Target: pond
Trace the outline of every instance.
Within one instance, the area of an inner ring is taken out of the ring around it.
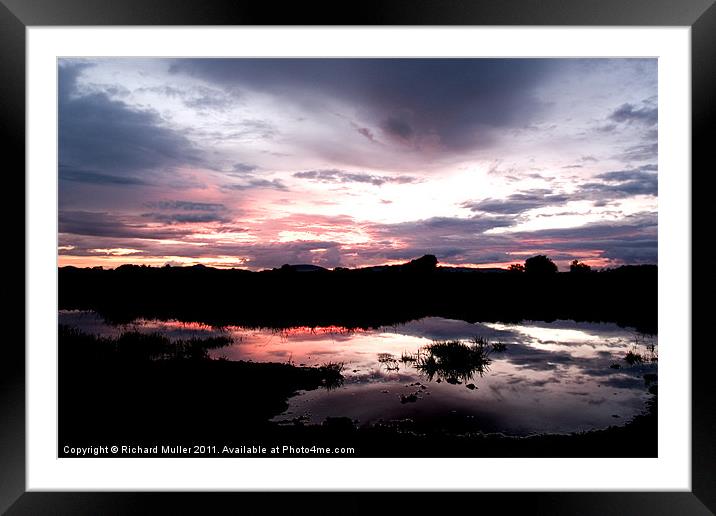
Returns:
[[[59,323],[101,336],[114,336],[127,331],[160,333],[172,339],[218,336],[229,337],[231,344],[211,351],[211,357],[217,359],[291,363],[298,366],[332,365],[342,367],[343,383],[327,388],[299,392],[289,399],[289,408],[272,420],[280,424],[320,423],[329,417],[348,417],[358,425],[407,425],[521,436],[542,433],[568,433],[623,425],[645,409],[649,386],[656,381],[658,348],[657,337],[607,323],[555,322],[525,321],[519,324],[476,323],[433,317],[429,317],[394,326],[357,330],[334,326],[275,329],[232,326],[218,328],[198,323],[139,319],[130,324],[110,325],[92,311],[59,311]]]

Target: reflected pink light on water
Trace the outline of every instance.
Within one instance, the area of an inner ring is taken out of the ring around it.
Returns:
[[[572,432],[623,424],[643,410],[648,394],[648,377],[656,378],[657,364],[647,360],[635,365],[624,361],[628,351],[644,352],[650,346],[657,347],[657,336],[637,336],[633,331],[610,324],[576,323],[572,321],[528,322],[521,324],[475,323],[431,317],[390,327],[357,330],[338,325],[281,329],[249,328],[238,326],[215,327],[197,322],[138,320],[131,324],[119,326],[109,325],[93,312],[60,311],[60,323],[74,326],[94,334],[115,336],[125,331],[158,332],[172,339],[203,338],[217,336],[229,337],[233,344],[208,351],[211,357],[244,361],[290,363],[297,366],[319,366],[330,363],[342,363],[344,384],[332,390],[318,389],[302,392],[289,399],[289,408],[274,421],[290,421],[296,417],[318,425],[327,417],[348,417],[368,425],[384,420],[463,417],[481,431],[525,435],[536,432]],[[488,368],[454,384],[431,375],[406,358],[423,352],[437,340],[458,340],[467,346],[477,334],[488,340]],[[498,342],[505,344],[505,350],[496,351],[489,347]],[[405,396],[414,396],[413,402],[405,402]]]

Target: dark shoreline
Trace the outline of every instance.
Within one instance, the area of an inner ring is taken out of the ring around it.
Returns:
[[[201,322],[213,325],[284,328],[295,326],[343,326],[347,328],[374,328],[432,316],[476,322],[518,323],[524,320],[549,321],[564,319],[586,322],[612,322],[650,334],[657,333],[658,270],[656,266],[629,266],[600,272],[539,275],[504,272],[457,271],[438,267],[426,268],[399,266],[377,270],[368,269],[300,272],[291,269],[254,272],[235,269],[223,270],[204,267],[153,267],[124,266],[108,270],[65,267],[59,269],[59,308],[94,310],[111,322],[129,322],[139,317]]]

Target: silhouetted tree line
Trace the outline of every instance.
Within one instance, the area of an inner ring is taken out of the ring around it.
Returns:
[[[202,266],[184,267],[154,267],[127,265],[108,270],[65,267],[59,270],[59,308],[64,309],[92,309],[119,323],[139,317],[173,318],[219,324],[277,327],[337,324],[349,327],[373,327],[428,316],[439,316],[470,321],[503,321],[571,319],[585,321],[609,321],[655,334],[657,325],[657,267],[653,265],[626,266],[593,272],[586,264],[574,261],[568,273],[559,273],[555,264],[544,255],[528,258],[523,266],[513,266],[501,273],[438,267],[435,256],[428,255],[401,265],[355,269],[336,268],[332,270],[287,265],[277,269],[255,272],[236,269],[225,270]]]
[[[551,259],[544,255],[537,255],[527,259],[524,264],[511,264],[507,271],[518,273],[524,273],[541,275],[558,273],[558,267]],[[570,265],[570,272],[575,273],[588,273],[593,271],[590,266],[577,260],[573,260]]]

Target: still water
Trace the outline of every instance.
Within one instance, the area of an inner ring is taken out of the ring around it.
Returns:
[[[405,423],[456,428],[509,435],[527,435],[537,433],[566,433],[622,425],[644,410],[649,385],[656,381],[658,345],[656,336],[646,336],[613,324],[564,321],[513,324],[477,323],[430,317],[398,325],[366,330],[350,330],[340,327],[301,327],[286,329],[255,329],[233,326],[218,328],[196,323],[139,319],[128,325],[109,325],[94,312],[60,311],[59,322],[96,335],[113,336],[126,331],[156,332],[175,339],[222,335],[231,338],[232,344],[211,352],[213,358],[262,362],[289,362],[300,367],[342,363],[344,382],[335,388],[301,391],[289,400],[289,408],[273,420],[280,423],[321,423],[328,417],[348,417],[359,425]]]

